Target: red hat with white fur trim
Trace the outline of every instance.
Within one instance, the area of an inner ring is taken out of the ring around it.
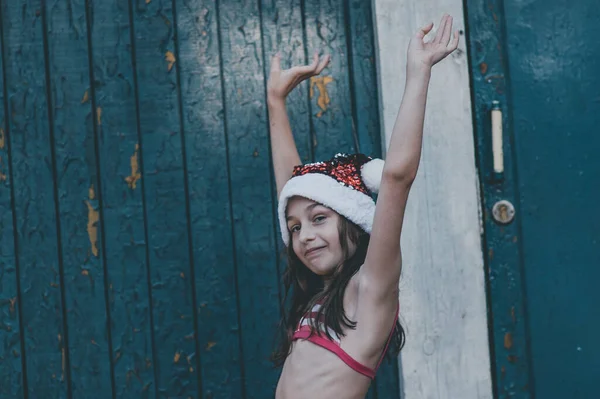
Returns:
[[[286,221],[286,210],[289,199],[295,196],[299,196],[310,199],[331,209],[356,224],[368,233],[371,233],[375,209],[375,202],[372,197],[372,193],[378,193],[382,176],[384,161],[380,159],[373,159],[363,154],[338,154],[328,161],[308,164],[295,167],[291,178],[283,188],[279,198],[278,209],[278,214],[282,237],[285,245],[289,246],[290,236]]]

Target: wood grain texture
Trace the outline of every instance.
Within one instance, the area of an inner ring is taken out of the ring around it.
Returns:
[[[136,111],[135,80],[132,62],[131,31],[128,0],[119,0],[111,2],[93,2],[90,9],[90,32],[92,45],[94,89],[89,91],[87,100],[96,110],[95,121],[98,138],[98,161],[100,165],[100,183],[102,198],[102,216],[104,231],[103,255],[107,263],[109,307],[112,344],[113,374],[116,398],[142,397],[155,398],[154,362],[150,299],[149,294],[143,199],[143,178],[141,169]]]
[[[306,48],[305,39],[304,15],[301,0],[264,0],[260,2],[261,8],[265,79],[268,79],[272,57],[279,51],[281,58],[281,68],[286,69],[300,65],[305,65],[312,62],[312,50]],[[314,158],[311,144],[314,137],[314,131],[310,114],[309,79],[298,85],[287,97],[286,104],[291,127],[300,158],[302,163],[314,162]],[[287,258],[284,245],[280,239],[276,239],[275,243],[278,256],[278,279],[282,282],[281,276],[286,266]],[[277,237],[281,237],[281,231],[279,223],[275,223]],[[276,191],[276,186],[273,185],[273,203],[277,204]],[[280,289],[283,297],[283,285]]]
[[[4,49],[4,62],[8,99],[8,108],[7,122],[10,133],[8,146],[11,150],[15,217],[17,221],[15,234],[20,275],[21,297],[21,309],[27,373],[27,393],[29,397],[46,396],[61,398],[68,396],[68,358],[66,352],[60,277],[53,177],[49,121],[48,116],[49,109],[47,99],[41,1],[26,1],[21,3],[2,1]]]
[[[156,345],[155,361],[156,385],[159,397],[194,397],[198,395],[199,385],[198,356],[195,329],[194,283],[191,278],[190,259],[190,247],[186,206],[184,164],[179,109],[172,7],[171,1],[157,0],[151,2],[133,1],[133,21],[135,40],[135,56],[138,87],[138,106],[140,114],[140,142],[144,197],[146,206],[147,236],[148,241],[154,330]]]
[[[111,394],[111,373],[105,296],[104,277],[101,248],[97,172],[93,124],[95,119],[90,101],[82,101],[90,86],[85,5],[84,0],[70,1],[70,6],[61,1],[46,2],[49,77],[50,96],[55,160],[55,182],[59,200],[60,233],[68,327],[71,386],[73,395],[89,398],[103,398]]]
[[[5,94],[6,84],[4,80],[4,57],[3,32],[0,30],[0,67],[2,71],[0,78],[0,397],[23,398],[25,377],[23,371],[23,361],[20,316],[20,298],[18,290],[18,267],[15,249],[12,202],[12,185],[7,119],[8,99]],[[1,6],[0,7],[0,26],[4,25]]]
[[[310,84],[311,109],[312,123],[315,131],[313,145],[316,160],[324,160],[329,159],[338,152],[347,153],[352,153],[356,151],[357,141],[353,131],[353,119],[351,99],[351,88],[349,66],[350,62],[349,51],[347,46],[346,17],[343,1],[331,0],[323,1],[305,0],[306,32],[308,54],[312,54],[315,50],[322,49],[322,53],[328,53],[333,56],[330,64],[319,77],[312,78]]]
[[[265,103],[264,69],[259,10],[256,1],[219,1],[219,21],[223,62],[223,73],[230,181],[232,204],[232,218],[237,259],[237,275],[246,398],[260,398],[273,396],[279,372],[272,367],[268,357],[273,349],[272,341],[279,315],[277,270],[275,248],[275,232],[272,196],[272,183]]]
[[[235,253],[231,220],[231,203],[229,190],[223,96],[221,77],[218,26],[216,5],[214,1],[201,2],[189,0],[177,2],[177,61],[180,74],[182,104],[190,209],[190,214],[196,294],[197,329],[200,351],[202,394],[204,398],[242,398],[243,383],[242,357],[238,316],[238,300],[236,288],[236,257],[244,257],[243,253]]]
[[[490,346],[493,356],[492,374],[495,378],[494,390],[497,398],[529,399],[533,396],[531,392],[534,386],[529,348],[531,344],[527,333],[525,301],[523,294],[524,278],[521,274],[522,240],[518,222],[498,229],[491,213],[491,208],[496,201],[503,199],[512,201],[518,208],[518,189],[515,184],[503,184],[502,190],[498,190],[493,173],[491,122],[489,112],[493,100],[498,100],[504,107],[508,102],[508,69],[504,36],[504,18],[504,4],[494,1],[484,5],[467,1],[467,12],[470,35],[471,73],[473,89],[475,124],[478,154],[478,164],[483,191],[482,222],[486,230],[484,255],[486,260],[490,300],[489,308],[490,314],[491,339]],[[505,138],[503,143],[504,157],[504,176],[507,181],[515,181],[514,142]],[[509,110],[505,109],[503,115],[504,133],[513,131]],[[532,41],[533,34],[527,38]]]
[[[404,257],[403,276],[400,283],[401,319],[407,327],[407,344],[401,353],[403,398],[492,398],[483,262],[481,248],[477,174],[475,166],[467,60],[464,35],[459,50],[434,68],[428,99],[422,160],[417,178],[412,189],[407,209],[402,242]],[[462,3],[454,0],[435,0],[418,3],[406,1],[374,0],[384,128],[388,144],[404,87],[404,69],[409,39],[419,27],[430,21],[438,22],[442,13],[447,12],[454,16],[455,28],[464,30]]]
[[[271,59],[278,51],[281,56],[281,65],[284,70],[296,66],[310,64],[315,49],[306,47],[304,37],[306,33],[303,22],[304,18],[301,0],[262,0],[261,5],[263,45],[264,47],[265,78],[268,78]],[[313,162],[311,143],[311,121],[309,105],[309,81],[305,81],[292,91],[287,98],[286,105],[296,144],[302,163]]]

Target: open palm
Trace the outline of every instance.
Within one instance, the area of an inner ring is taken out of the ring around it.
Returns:
[[[320,61],[318,53],[315,53],[311,64],[303,66],[295,66],[289,69],[281,70],[281,61],[279,53],[272,58],[269,78],[267,84],[267,92],[269,97],[285,99],[290,92],[301,82],[313,76],[319,75],[330,62],[330,55],[326,55]]]
[[[424,37],[431,31],[434,25],[430,23],[419,30],[411,40],[408,49],[408,62],[410,66],[420,67],[422,66],[431,67],[443,59],[458,48],[459,38],[458,30],[454,32],[454,37],[451,39],[453,21],[452,17],[446,14],[442,18],[435,37],[431,41],[425,42]]]

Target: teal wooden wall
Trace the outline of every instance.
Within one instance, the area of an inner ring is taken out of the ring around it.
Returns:
[[[274,0],[270,1],[128,0],[0,0],[0,346],[0,398],[167,398],[271,398],[279,373],[268,361],[279,315],[280,274],[285,266],[274,212],[276,204],[271,170],[264,82],[270,56],[279,49],[287,63],[304,63],[316,48],[333,54],[333,62],[323,75],[294,92],[287,103],[303,162],[328,157],[339,151],[361,151],[378,157],[381,148],[375,69],[371,4],[358,0]],[[384,364],[368,398],[393,398],[399,396],[397,363]]]
[[[569,3],[557,0],[544,1],[494,0],[485,3],[467,0],[467,12],[469,25],[470,57],[478,164],[481,179],[486,269],[488,277],[490,338],[493,361],[494,392],[498,399],[560,398],[585,399],[599,397],[597,383],[600,367],[600,343],[596,333],[600,325],[600,290],[596,287],[600,276],[600,213],[597,208],[600,195],[600,137],[595,133],[598,129],[600,74],[600,48],[597,37],[600,32],[600,10],[596,1],[586,0]],[[505,172],[502,180],[493,174],[490,108],[494,100],[499,101],[503,113],[504,155]],[[515,220],[509,225],[497,225],[492,215],[492,207],[498,200],[510,200],[515,206]]]

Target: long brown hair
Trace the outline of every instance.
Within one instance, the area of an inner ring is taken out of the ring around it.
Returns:
[[[343,299],[345,290],[350,280],[364,263],[371,236],[358,226],[340,215],[338,226],[339,237],[344,260],[336,268],[331,277],[331,282],[326,288],[323,282],[323,278],[314,273],[300,261],[295,253],[291,241],[287,248],[287,267],[284,273],[283,278],[285,293],[282,303],[282,314],[279,331],[279,345],[272,355],[271,359],[276,366],[281,366],[291,351],[292,335],[300,319],[308,309],[312,309],[315,304],[322,301],[317,317],[312,320],[320,320],[324,317],[325,324],[340,336],[344,335],[343,328],[356,328],[356,322],[349,319],[346,314],[343,307]],[[387,353],[396,356],[403,346],[405,341],[405,334],[401,324],[397,321],[392,337],[389,348]],[[354,254],[350,256],[348,240],[357,246]],[[313,330],[318,331],[317,326],[312,325]]]

